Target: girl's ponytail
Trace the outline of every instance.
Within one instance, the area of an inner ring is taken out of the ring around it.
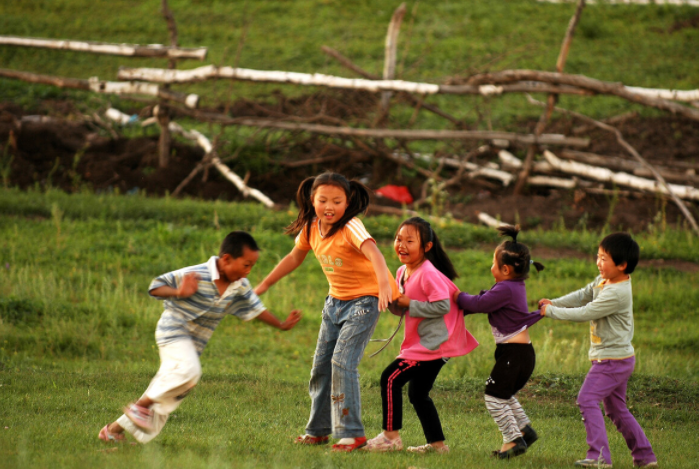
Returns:
[[[541,263],[532,261],[529,249],[526,245],[517,242],[517,237],[520,231],[519,225],[503,225],[496,228],[500,232],[500,236],[507,236],[512,238],[512,241],[504,241],[495,249],[495,256],[499,267],[506,265],[512,267],[514,274],[514,278],[521,279],[527,279],[532,264],[538,272],[545,268]]]
[[[316,179],[315,177],[309,177],[302,181],[297,191],[296,198],[299,209],[299,212],[296,220],[286,227],[285,234],[296,234],[302,230],[307,225],[307,235],[310,235],[310,222],[312,221],[315,214],[312,201],[313,186]]]

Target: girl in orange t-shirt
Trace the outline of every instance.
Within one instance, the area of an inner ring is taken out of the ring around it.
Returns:
[[[386,309],[389,303],[400,296],[385,261],[374,240],[356,216],[366,211],[369,203],[369,190],[358,181],[349,181],[340,174],[327,172],[315,177],[308,178],[301,183],[297,192],[297,203],[300,208],[297,219],[287,227],[286,232],[296,234],[295,246],[254,290],[259,295],[301,265],[309,251],[313,250],[328,280],[330,288],[325,303],[309,386],[309,392],[312,400],[310,417],[304,434],[296,439],[296,443],[311,445],[328,443],[330,434],[340,440],[332,446],[334,451],[352,451],[366,445],[365,431],[362,423],[358,365],[376,325],[380,311]]]

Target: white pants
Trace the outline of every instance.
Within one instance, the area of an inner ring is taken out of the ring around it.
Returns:
[[[201,367],[199,357],[192,341],[187,338],[176,342],[159,347],[161,366],[143,395],[154,402],[150,409],[154,412],[153,419],[153,431],[148,434],[138,427],[124,414],[115,421],[138,441],[144,444],[149,442],[159,434],[171,413],[177,408],[184,397],[197,383],[201,376]]]

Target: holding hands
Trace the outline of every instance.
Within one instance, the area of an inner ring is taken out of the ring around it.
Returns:
[[[552,303],[550,299],[540,299],[538,303],[538,305],[540,308],[540,314],[541,316],[545,316],[545,312],[547,305],[551,304]]]

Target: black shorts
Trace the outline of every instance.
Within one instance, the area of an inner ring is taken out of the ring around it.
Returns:
[[[504,344],[497,344],[495,354],[496,363],[486,383],[485,394],[501,399],[508,399],[516,394],[519,390],[523,388],[531,376],[535,367],[536,356],[532,344],[527,344],[506,343]]]

